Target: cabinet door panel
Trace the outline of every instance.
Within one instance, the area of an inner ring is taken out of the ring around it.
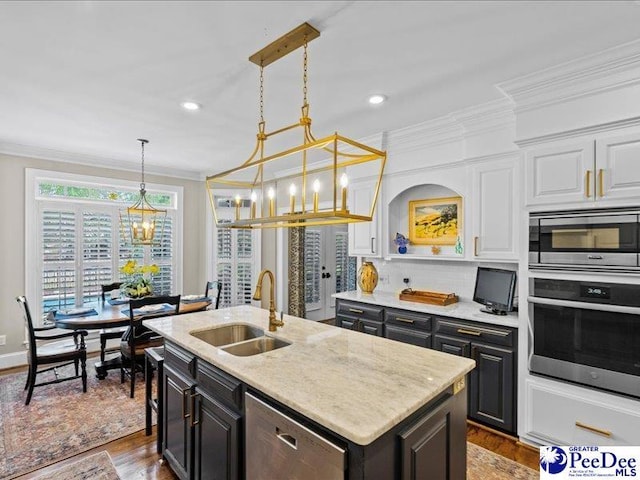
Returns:
[[[394,340],[427,348],[431,348],[431,334],[422,331],[399,327],[391,325],[385,325],[385,337]]]
[[[517,216],[519,212],[518,189],[516,184],[517,180],[516,172],[517,168],[516,159],[509,159],[476,166],[473,171],[474,202],[473,207],[473,255],[478,258],[517,259]]]
[[[347,329],[354,330],[358,330],[358,319],[354,317],[351,317],[343,315],[336,315],[336,326]]]
[[[179,478],[184,479],[189,478],[191,458],[191,431],[189,418],[185,418],[185,414],[189,414],[189,406],[186,397],[192,393],[193,382],[189,381],[165,364],[164,369],[164,444],[163,455],[169,462],[172,468]]]
[[[600,139],[596,141],[596,176],[598,200],[618,199],[627,198],[636,200],[640,195],[640,133],[628,135],[619,135]]]
[[[451,354],[466,357],[470,357],[470,351],[471,343],[468,341],[449,337],[441,335],[435,335],[433,341],[433,348],[440,351]]]
[[[363,319],[359,319],[360,331],[367,334],[378,336],[383,336],[383,323],[381,322],[372,321]]]
[[[469,416],[488,424],[512,431],[514,424],[514,355],[512,351],[483,345],[472,344],[472,357],[476,362],[476,367],[470,375],[470,393]]]
[[[378,206],[377,204],[371,222],[360,222],[348,224],[349,248],[349,256],[381,257],[380,249],[379,220],[380,202],[378,197]],[[355,183],[349,186],[349,205],[351,210],[357,212],[369,211],[375,194],[376,181],[367,181]]]
[[[241,415],[225,407],[198,388],[196,392],[198,393],[196,410],[198,414],[194,433],[195,469],[195,478],[199,480],[235,480],[239,478],[240,463],[239,458],[240,432]]]
[[[527,174],[527,205],[574,202],[593,202],[595,198],[594,141],[554,146],[528,152],[526,160]]]

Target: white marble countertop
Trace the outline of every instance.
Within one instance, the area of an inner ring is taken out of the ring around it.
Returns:
[[[348,300],[394,308],[438,315],[474,321],[482,322],[495,325],[518,328],[518,316],[517,312],[511,312],[504,316],[485,313],[480,311],[481,305],[474,302],[462,301],[446,306],[439,306],[400,300],[397,293],[383,292],[375,292],[371,294],[366,294],[359,291],[350,291],[334,294],[333,297],[341,299]]]
[[[145,325],[168,339],[258,390],[342,436],[360,445],[367,445],[444,391],[473,368],[475,364],[473,360],[286,315],[284,319],[285,325],[276,332],[268,332],[268,311],[250,306],[242,306],[143,321]],[[191,335],[191,331],[202,330],[229,323],[243,323],[261,326],[268,335],[288,341],[291,345],[272,351],[248,357],[234,356]]]

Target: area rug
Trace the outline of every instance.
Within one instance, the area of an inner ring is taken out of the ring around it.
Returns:
[[[82,393],[81,380],[74,380],[35,388],[30,405],[24,406],[26,395],[24,388],[26,372],[0,376],[0,478],[9,479],[43,467],[138,431],[144,428],[144,383],[140,375],[137,380],[135,399],[129,399],[129,379],[121,385],[119,370],[111,370],[105,380],[97,380],[93,366],[97,359],[91,359],[87,362],[88,384],[86,393]],[[40,383],[49,374],[53,378],[52,371],[37,376]],[[72,370],[72,365],[59,370],[61,375]]]
[[[485,449],[470,442],[467,442],[467,480],[539,480],[539,472],[502,456]]]
[[[46,480],[50,479],[65,480],[120,480],[120,479],[108,453],[105,451],[100,452],[59,468],[46,474],[38,476],[33,480]]]

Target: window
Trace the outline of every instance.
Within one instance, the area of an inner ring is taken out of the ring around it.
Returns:
[[[173,191],[152,193],[154,200],[168,210],[161,246],[150,247],[134,246],[125,242],[120,227],[120,210],[136,200],[138,187],[134,182],[113,181],[114,186],[104,185],[112,180],[27,169],[27,296],[41,300],[32,302],[32,309],[37,308],[35,319],[50,310],[83,305],[98,301],[101,291],[101,285],[119,280],[123,281],[119,269],[130,258],[144,264],[156,263],[161,270],[150,278],[156,294],[167,294],[181,290],[181,280],[176,275],[177,245],[178,205],[182,195],[180,187],[164,187]]]
[[[214,274],[222,286],[220,304],[220,308],[246,304],[251,304],[254,284],[260,264],[259,247],[260,234],[257,230],[242,229],[216,228],[215,223],[213,227],[214,235]],[[218,207],[219,223],[229,222],[235,212],[235,208]],[[248,216],[248,211],[243,213]]]

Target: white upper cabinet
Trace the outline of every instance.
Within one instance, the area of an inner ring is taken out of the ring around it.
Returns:
[[[617,205],[636,201],[640,195],[640,133],[636,133],[605,136],[578,143],[561,144],[538,149],[533,149],[528,152],[526,161],[527,175],[527,205],[554,204],[558,205],[571,204],[594,206],[605,206],[607,202]]]
[[[593,201],[595,192],[595,182],[593,173],[594,165],[594,141],[588,141],[543,148],[529,151],[526,158],[527,198],[527,205],[548,204],[557,204]]]
[[[379,219],[381,208],[381,198],[379,194],[378,200],[372,220],[368,222],[350,223],[348,228],[349,248],[349,256],[381,257],[380,240],[380,223]],[[352,210],[358,212],[369,210],[376,192],[376,181],[363,181],[350,184],[349,189],[349,205]]]
[[[473,166],[472,171],[473,205],[472,220],[472,253],[474,259],[518,260],[517,245],[518,225],[517,216],[520,211],[517,166],[518,157],[484,163]]]
[[[594,172],[596,180],[596,193],[598,201],[618,199],[632,199],[638,200],[640,196],[640,134],[619,135],[601,138],[596,141],[596,171]]]

